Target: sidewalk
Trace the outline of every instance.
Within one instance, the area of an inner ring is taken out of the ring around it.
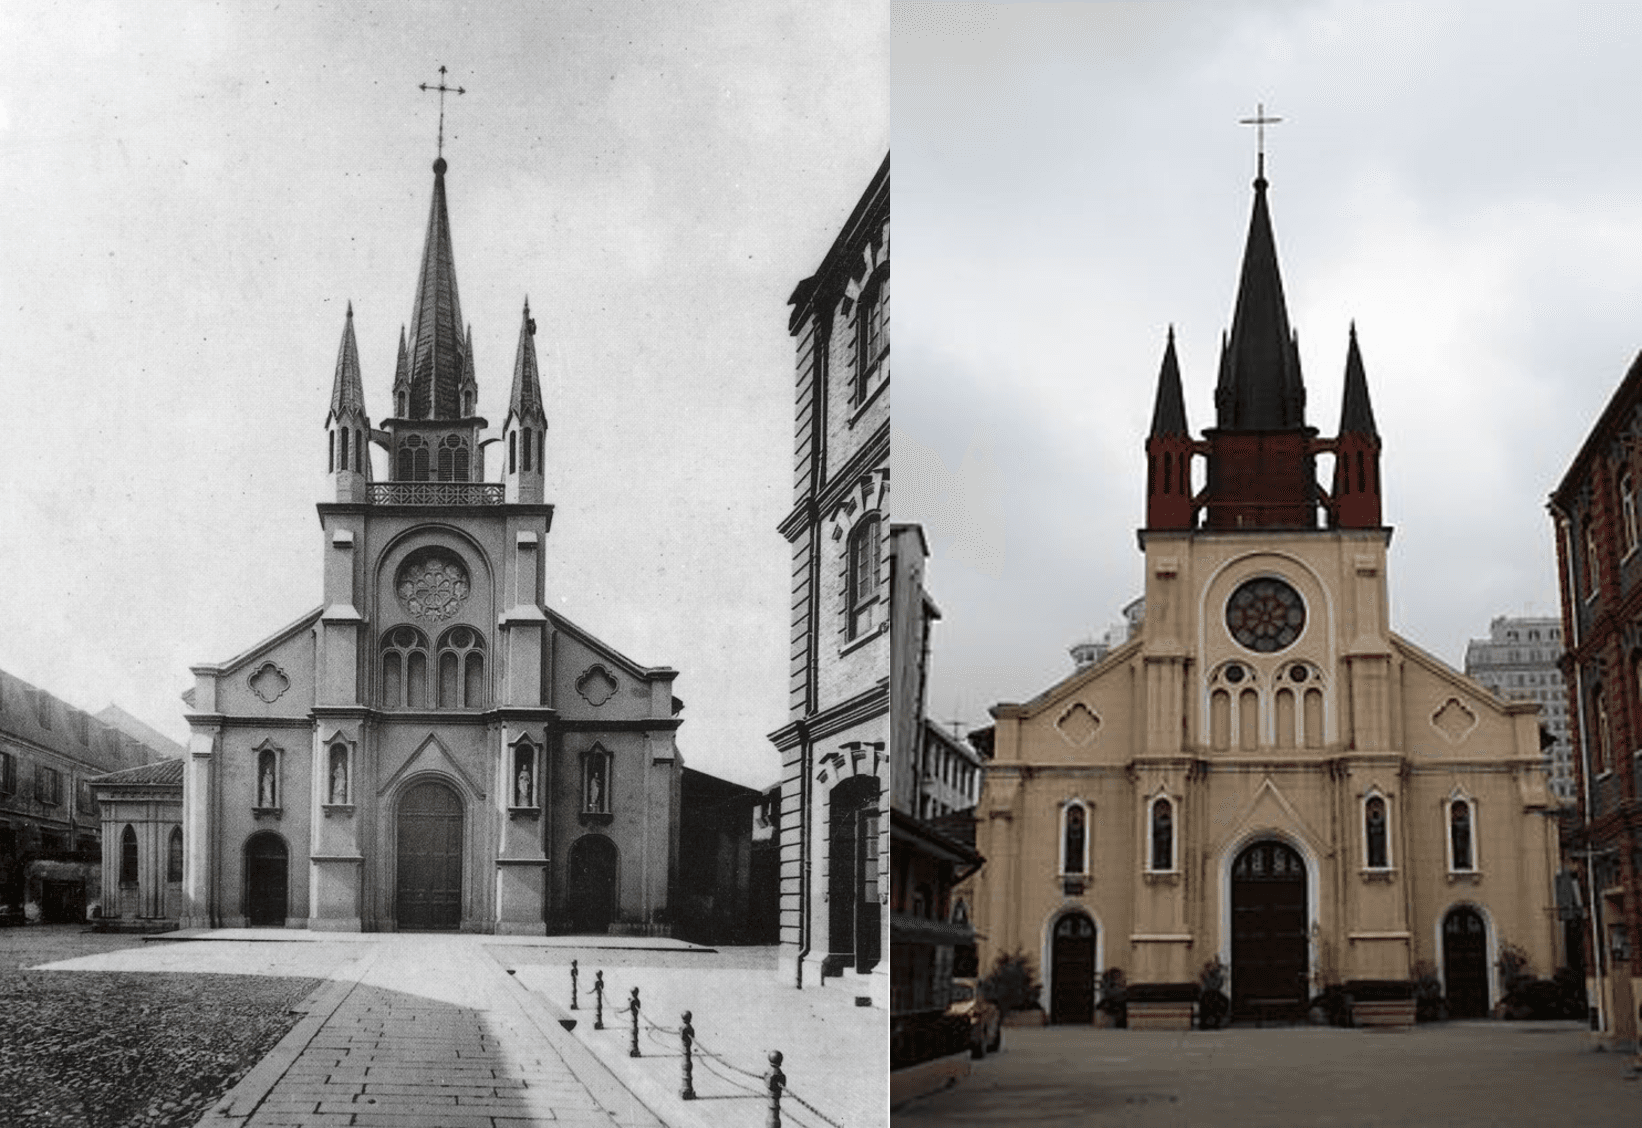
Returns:
[[[770,970],[717,966],[691,966],[678,960],[657,961],[676,966],[644,966],[632,960],[606,967],[596,951],[579,954],[579,1010],[570,1011],[569,950],[523,952],[492,948],[489,953],[516,971],[517,978],[560,1020],[575,1020],[573,1035],[670,1125],[680,1128],[765,1128],[768,1105],[768,1051],[780,1050],[789,1090],[781,1103],[782,1124],[802,1128],[874,1128],[888,1123],[888,1021],[883,1009],[856,1006],[854,994],[839,986],[800,990],[780,984]],[[683,1011],[690,1009],[695,1036],[693,1084],[698,1099],[681,1100],[682,1047],[678,1032]],[[630,1058],[631,1016],[624,1012],[634,986],[640,988],[640,1058]],[[606,1030],[594,1030],[593,974],[604,967]]]
[[[394,1126],[438,1125],[442,1128],[523,1128],[540,1124],[636,1128],[661,1128],[662,1122],[591,1054],[548,1017],[534,999],[485,953],[490,936],[379,934],[356,940],[270,929],[272,936],[241,935],[180,944],[160,944],[65,962],[59,966],[90,970],[217,971],[228,973],[324,976],[329,980],[303,1004],[308,1013],[200,1122],[224,1128],[307,1128],[324,1125]]]

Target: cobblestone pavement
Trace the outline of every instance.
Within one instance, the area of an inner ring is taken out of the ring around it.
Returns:
[[[1173,1033],[1062,1027],[1007,1029],[1003,1053],[975,1063],[970,1079],[943,1093],[910,1102],[891,1116],[896,1127],[1014,1125],[1168,1128],[1220,1126],[1443,1126],[1447,1128],[1572,1125],[1594,1128],[1642,1124],[1642,1083],[1633,1078],[1629,1055],[1593,1052],[1588,1034],[1576,1023],[1442,1023],[1396,1032],[1312,1027]]]
[[[0,930],[0,1121],[8,1125],[114,1126],[143,1125],[172,1128],[190,1125],[283,1037],[300,1016],[292,1010],[320,984],[315,978],[104,971],[25,970],[56,961],[81,958],[114,959],[143,956],[141,936],[92,933],[77,925],[31,925]]]
[[[801,992],[778,976],[776,948],[726,948],[716,952],[610,952],[530,947],[491,949],[559,1019],[576,1019],[574,1034],[670,1125],[685,1128],[765,1128],[768,1103],[768,1051],[781,1051],[788,1089],[780,1107],[785,1128],[880,1128],[887,1123],[887,1016],[882,1007],[857,1007],[854,990],[839,979]],[[681,1014],[689,1009],[694,1030],[693,1085],[698,1098],[687,1102],[678,1097],[682,1082]],[[603,969],[606,988],[605,1031],[595,1031],[591,988],[596,971]],[[640,1058],[630,1058],[632,1019],[625,1011],[634,986],[640,988]],[[579,959],[579,1010],[570,1012],[570,959]]]

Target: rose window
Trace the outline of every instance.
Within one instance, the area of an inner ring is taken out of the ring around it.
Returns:
[[[1247,581],[1234,592],[1226,607],[1226,621],[1229,632],[1240,645],[1259,653],[1272,653],[1285,649],[1298,639],[1305,625],[1305,607],[1300,595],[1287,583],[1272,577]]]
[[[461,561],[448,551],[433,549],[413,553],[400,568],[395,585],[398,600],[407,613],[415,617],[436,622],[447,620],[456,614],[470,593],[469,574]]]

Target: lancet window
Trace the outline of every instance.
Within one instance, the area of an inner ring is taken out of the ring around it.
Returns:
[[[1463,797],[1456,797],[1449,801],[1449,824],[1450,868],[1456,872],[1469,872],[1476,870],[1476,857],[1474,831],[1475,813],[1473,801]]]
[[[1389,864],[1388,810],[1385,798],[1377,794],[1370,794],[1364,803],[1363,811],[1364,823],[1365,867],[1371,869],[1387,869]]]
[[[1170,871],[1174,870],[1175,840],[1175,820],[1171,801],[1163,797],[1157,797],[1151,804],[1149,823],[1149,869],[1153,871]]]
[[[458,625],[446,631],[439,641],[438,660],[439,708],[479,708],[485,705],[485,646],[483,637],[478,631],[468,625]]]
[[[1062,874],[1081,875],[1088,873],[1088,814],[1084,804],[1073,800],[1063,807],[1062,857]]]
[[[417,628],[407,625],[399,625],[385,632],[381,649],[381,701],[385,708],[426,708],[429,704],[429,649],[427,637]]]

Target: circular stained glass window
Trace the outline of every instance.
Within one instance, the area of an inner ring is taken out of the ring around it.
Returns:
[[[1272,653],[1285,649],[1298,639],[1305,625],[1305,607],[1300,595],[1288,583],[1272,578],[1259,578],[1245,583],[1238,587],[1227,604],[1226,619],[1228,630],[1240,645],[1259,653]]]
[[[448,619],[456,613],[471,591],[468,572],[459,559],[449,552],[439,549],[423,549],[411,554],[400,568],[396,578],[396,593],[403,608],[414,617],[437,622]]]

